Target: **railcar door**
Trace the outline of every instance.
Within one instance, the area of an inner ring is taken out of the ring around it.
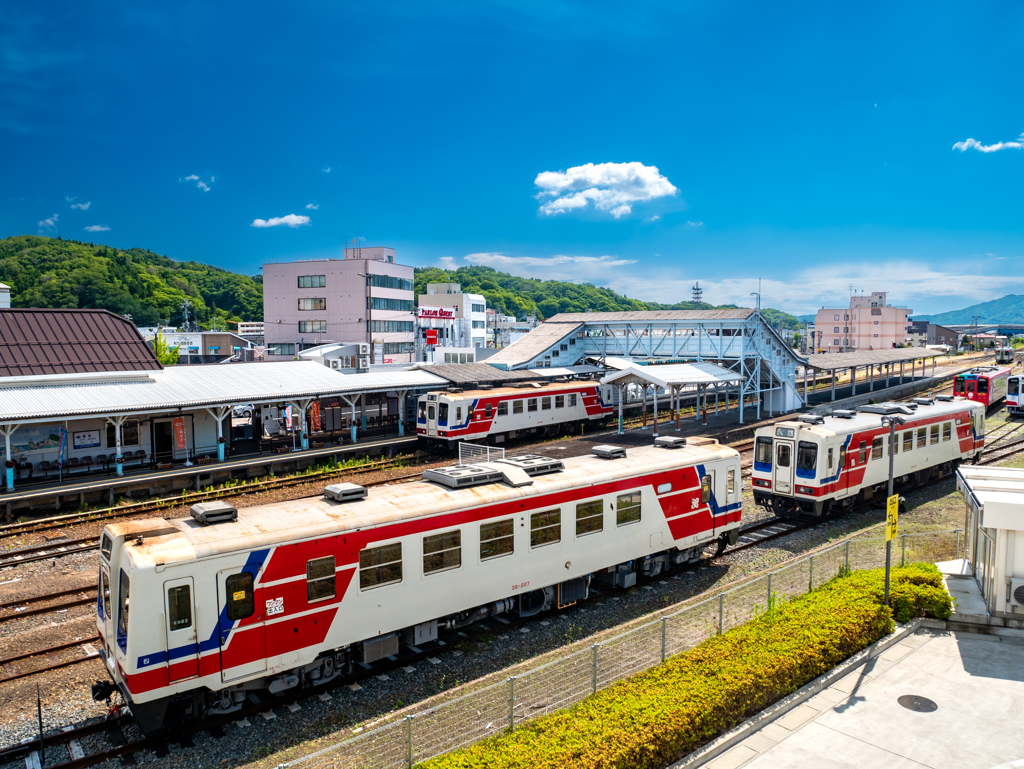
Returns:
[[[975,399],[977,394],[976,385],[976,379],[967,379],[965,382],[965,394],[968,399]]]
[[[430,437],[436,437],[437,433],[437,403],[428,401],[426,409],[427,411],[427,435]]]
[[[794,441],[775,439],[775,455],[773,487],[776,491],[786,494],[792,493],[794,473]]]
[[[266,670],[266,655],[263,619],[262,588],[255,585],[255,574],[246,567],[219,571],[217,577],[219,616],[219,639],[222,675],[222,681],[227,682]]]
[[[188,577],[164,583],[165,609],[164,613],[169,681],[173,682],[198,676],[198,652],[193,578]]]

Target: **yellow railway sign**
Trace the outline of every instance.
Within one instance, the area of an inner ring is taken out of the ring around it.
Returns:
[[[898,535],[898,518],[899,498],[898,494],[887,498],[886,540],[889,541],[896,539]]]

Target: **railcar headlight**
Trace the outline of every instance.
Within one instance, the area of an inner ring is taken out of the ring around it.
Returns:
[[[813,495],[815,490],[811,487],[803,486],[797,486],[797,493],[809,494]]]
[[[760,487],[768,488],[771,486],[771,482],[765,479],[755,478],[753,481],[753,485]]]

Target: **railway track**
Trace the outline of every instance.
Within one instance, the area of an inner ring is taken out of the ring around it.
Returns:
[[[0,604],[0,624],[16,619],[47,614],[75,607],[95,603],[97,595],[97,589],[95,585],[65,590]],[[67,600],[41,607],[33,606],[35,604],[48,603],[62,598]],[[5,660],[0,660],[1,666]]]
[[[7,551],[0,554],[0,568],[71,555],[99,548],[99,535],[71,540],[64,539],[50,541],[43,545],[33,546],[12,551]]]

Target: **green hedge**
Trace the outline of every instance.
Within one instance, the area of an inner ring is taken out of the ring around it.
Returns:
[[[892,612],[881,604],[884,571],[876,570],[839,577],[808,594],[788,602],[777,602],[763,615],[670,659],[664,664],[609,687],[573,707],[535,720],[510,732],[422,763],[422,769],[501,769],[547,767],[551,769],[659,768],[680,758],[821,675],[893,630]],[[899,616],[949,616],[949,597],[941,586],[941,577],[933,565],[894,569],[891,594]]]

